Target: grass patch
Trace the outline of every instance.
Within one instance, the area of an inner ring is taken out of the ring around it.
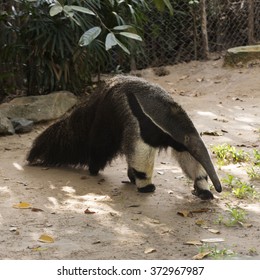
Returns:
[[[217,245],[212,246],[208,244],[203,244],[199,249],[199,253],[210,252],[208,256],[209,257],[213,259],[222,259],[228,257],[235,256],[235,254],[232,250],[224,248],[223,249],[219,249],[217,246]]]
[[[252,167],[248,168],[246,172],[247,172],[247,174],[251,180],[260,180],[260,167],[256,166],[258,167]]]
[[[239,150],[229,144],[223,144],[221,145],[217,145],[212,147],[212,150],[213,152],[216,156],[217,157],[218,165],[222,166],[223,165],[227,165],[232,163],[234,164],[238,163],[245,162],[249,161],[250,159],[249,153],[245,152],[243,149],[239,149]]]
[[[254,155],[253,162],[253,166],[247,169],[247,173],[250,179],[253,180],[260,180],[260,151],[256,149],[254,149],[253,152],[253,157]]]
[[[221,224],[223,224],[228,227],[232,227],[238,225],[242,225],[246,222],[246,218],[247,214],[246,211],[238,207],[232,207],[229,205],[227,205],[228,209],[227,210],[229,214],[229,217],[226,219],[225,220],[223,216],[219,216],[219,217],[216,223]]]
[[[246,182],[242,181],[234,176],[228,173],[227,178],[226,178],[221,181],[226,184],[229,188],[230,186],[232,190],[232,194],[237,198],[242,199],[250,198],[251,199],[256,199],[260,197],[260,196],[259,192],[256,191],[254,186],[253,185]]]

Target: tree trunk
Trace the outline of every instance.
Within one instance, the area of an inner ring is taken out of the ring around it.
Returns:
[[[248,0],[248,44],[253,44],[255,43],[254,32],[254,0]]]
[[[208,58],[209,60],[209,49],[208,40],[207,25],[207,21],[206,4],[206,0],[202,0],[200,1],[201,15],[201,25],[202,35],[203,53],[203,58],[207,60]]]

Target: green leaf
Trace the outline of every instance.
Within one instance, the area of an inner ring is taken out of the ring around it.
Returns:
[[[122,50],[128,54],[130,54],[130,52],[126,47],[126,46],[119,41],[115,36],[114,33],[110,32],[106,37],[105,45],[106,49],[107,50],[111,49],[113,46],[118,45]]]
[[[170,0],[153,0],[154,3],[157,9],[162,12],[163,11],[164,11],[165,7],[165,5],[168,9],[171,15],[173,14],[173,8],[170,2]]]
[[[74,11],[81,12],[86,14],[93,15],[95,16],[96,14],[91,10],[87,8],[74,5],[67,5],[64,7],[68,6],[69,7]]]
[[[153,0],[154,3],[156,7],[159,11],[163,11],[165,6],[164,2],[160,0]]]
[[[90,44],[94,39],[98,37],[101,32],[101,28],[97,26],[95,27],[94,27],[86,31],[81,37],[79,41],[79,45],[82,46],[86,46]]]
[[[108,50],[112,48],[113,46],[117,45],[117,40],[114,34],[114,33],[111,32],[107,34],[105,42],[105,46],[106,50]]]
[[[50,16],[54,16],[62,12],[63,11],[63,7],[61,6],[59,2],[56,3],[51,7],[49,12],[50,14]]]
[[[120,32],[119,34],[121,35],[135,40],[142,41],[142,38],[138,35],[134,33],[126,32]]]
[[[119,47],[125,52],[130,55],[130,51],[127,49],[125,45],[121,43],[117,38],[116,41]]]
[[[164,3],[167,7],[171,15],[173,15],[173,8],[170,2],[170,0],[163,0]]]
[[[73,10],[72,10],[71,6],[65,5],[63,9],[65,14],[71,18],[73,18],[74,14]]]
[[[132,27],[131,25],[118,25],[120,26],[116,26],[112,29],[115,30],[121,31],[119,30],[124,30],[128,29]]]
[[[115,3],[115,0],[109,0],[111,6],[114,7]]]
[[[128,4],[129,9],[132,15],[136,14],[135,13],[135,11],[132,5]]]

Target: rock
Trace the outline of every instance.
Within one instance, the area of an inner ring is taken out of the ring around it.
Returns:
[[[22,118],[16,118],[11,120],[13,127],[16,133],[26,133],[30,132],[33,128],[33,123],[34,125],[33,121]]]
[[[241,67],[246,66],[248,63],[253,62],[257,64],[259,64],[260,60],[260,45],[252,45],[248,46],[244,46],[232,48],[228,49],[226,54],[224,58],[224,66],[228,66],[237,67],[235,66]]]
[[[37,96],[31,96],[15,98],[10,103],[4,103],[0,105],[0,111],[6,118],[13,119],[24,119],[32,121],[36,123],[38,122],[47,121],[59,118],[63,115],[77,103],[77,99],[75,95],[70,92],[66,91],[59,91],[47,95]]]
[[[7,135],[14,134],[15,132],[14,128],[13,127],[12,123],[5,115],[1,113],[1,110],[0,113],[0,135]]]

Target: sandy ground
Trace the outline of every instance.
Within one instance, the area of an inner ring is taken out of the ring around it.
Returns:
[[[223,238],[224,242],[209,244],[217,249],[232,250],[235,255],[222,258],[260,259],[260,209],[259,200],[239,200],[230,195],[230,191],[224,184],[224,192],[219,194],[214,191],[215,199],[205,203],[191,194],[192,184],[183,175],[181,171],[169,154],[162,152],[157,156],[154,174],[154,182],[157,188],[154,194],[139,194],[133,185],[121,182],[127,180],[125,159],[117,159],[97,177],[90,177],[86,170],[65,168],[46,168],[26,166],[25,156],[33,140],[47,125],[39,125],[29,134],[0,137],[0,259],[190,259],[200,251],[200,246],[183,244],[192,240],[198,241],[207,238]],[[216,144],[228,143],[252,152],[253,147],[259,147],[260,109],[260,67],[233,69],[222,69],[222,60],[205,62],[195,62],[169,67],[169,75],[158,77],[151,68],[139,73],[149,81],[158,83],[171,92],[176,100],[186,109],[200,132],[211,131],[223,132],[221,136],[202,135],[207,147]],[[240,225],[229,227],[218,223],[220,218],[229,219],[227,204],[245,209],[249,226],[244,227]],[[234,174],[244,180],[248,180],[244,164],[222,168],[219,172],[221,178],[225,178],[227,173]],[[43,233],[53,237],[53,243],[43,243],[38,240]],[[32,208],[26,209],[17,209],[12,206],[22,201],[29,203]],[[177,213],[185,211],[196,211],[189,217],[183,217]],[[260,192],[260,181],[253,183]],[[210,232],[209,227],[219,231],[218,234]],[[199,225],[202,220],[206,228]]]

